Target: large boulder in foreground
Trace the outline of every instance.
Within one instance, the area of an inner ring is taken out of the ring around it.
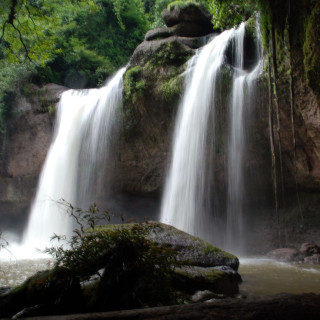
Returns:
[[[28,279],[23,284],[0,295],[0,317],[10,317],[18,313],[22,316],[115,310],[187,303],[192,303],[192,296],[200,291],[211,292],[213,296],[217,295],[232,296],[238,293],[238,283],[242,280],[237,272],[239,262],[236,257],[219,249],[200,239],[187,234],[172,227],[156,222],[136,224],[110,225],[89,231],[82,238],[81,246],[75,245],[73,250],[65,251],[65,256],[62,264],[58,265],[52,270],[40,272]]]

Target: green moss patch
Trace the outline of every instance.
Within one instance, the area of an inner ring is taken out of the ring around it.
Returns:
[[[134,103],[136,102],[139,96],[142,96],[144,91],[146,87],[146,82],[142,77],[142,73],[143,69],[139,66],[134,66],[136,67],[129,68],[126,72],[124,78],[124,96],[126,100],[130,100]]]
[[[178,1],[174,1],[168,4],[167,8],[169,9],[167,10],[171,10],[173,9],[177,10],[185,8],[190,6],[194,6],[199,7],[200,4],[195,1],[189,0],[190,1],[186,1],[176,0]]]
[[[312,13],[308,18],[306,26],[306,33],[304,45],[303,47],[304,57],[305,73],[306,71],[307,82],[310,87],[315,93],[320,100],[320,83],[319,79],[320,71],[320,3],[316,3],[314,9],[313,7]]]
[[[175,102],[178,100],[182,93],[184,80],[182,76],[179,76],[171,78],[163,83],[160,88],[161,91],[165,100],[166,101],[170,103]]]

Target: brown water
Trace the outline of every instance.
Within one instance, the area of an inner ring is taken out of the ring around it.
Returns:
[[[244,258],[246,259],[240,259],[240,265],[239,272],[242,276],[243,282],[240,286],[240,292],[245,295],[250,295],[254,294],[261,295],[268,295],[282,293],[308,293],[310,292],[320,294],[320,265],[316,266],[306,265],[297,265],[286,263],[282,263],[269,259]],[[36,272],[42,270],[49,269],[52,265],[51,259],[38,259],[36,260],[21,260],[0,262],[0,287],[8,286],[12,287],[21,283]]]
[[[268,259],[258,258],[247,258],[243,259],[240,259],[240,265],[239,272],[244,282],[240,286],[240,293],[247,295],[253,294],[264,295],[268,295],[282,293],[292,293],[296,294],[301,293],[315,293],[320,294],[320,265],[307,265],[283,263]]]

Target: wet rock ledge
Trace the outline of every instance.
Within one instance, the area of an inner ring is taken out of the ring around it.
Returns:
[[[219,320],[265,320],[269,319],[276,320],[282,320],[286,319],[295,320],[318,320],[320,312],[320,296],[314,294],[292,295],[284,295],[284,294],[265,298],[241,300],[239,299],[229,299],[189,305],[160,307],[156,308],[99,313],[81,314],[58,316],[40,317],[26,318],[26,320],[104,320],[112,319],[117,320],[175,320],[179,319],[190,320],[206,320],[210,319]]]

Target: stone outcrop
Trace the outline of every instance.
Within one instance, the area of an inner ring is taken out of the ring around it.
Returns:
[[[202,5],[194,3],[187,4],[189,5],[181,4],[173,4],[169,6],[169,8],[163,10],[162,17],[167,27],[172,27],[182,23],[199,25],[199,26],[203,27],[203,30],[206,30],[206,34],[211,33],[213,28],[211,20],[212,19],[212,15],[208,13]]]
[[[95,234],[90,230],[87,235],[90,242],[83,235],[80,247],[74,248],[73,253],[67,252],[68,257],[74,256],[72,260],[68,258],[64,259],[64,266],[45,271],[39,272],[25,281],[21,286],[0,293],[0,317],[10,317],[16,314],[21,316],[57,314],[96,311],[117,310],[149,306],[155,306],[186,303],[191,303],[193,294],[200,291],[210,291],[212,296],[233,296],[239,292],[238,283],[242,280],[237,272],[239,261],[236,257],[215,247],[200,239],[187,234],[170,226],[155,222],[148,222],[141,224],[111,225],[100,227]],[[94,242],[94,248],[90,247]]]
[[[180,4],[175,5],[163,10],[162,14],[166,27],[154,29],[149,31],[145,36],[145,40],[149,41],[163,39],[171,36],[188,37],[202,37],[207,35],[213,33],[213,26],[211,21],[212,17],[204,8],[201,4],[197,4],[193,3],[188,5]]]

